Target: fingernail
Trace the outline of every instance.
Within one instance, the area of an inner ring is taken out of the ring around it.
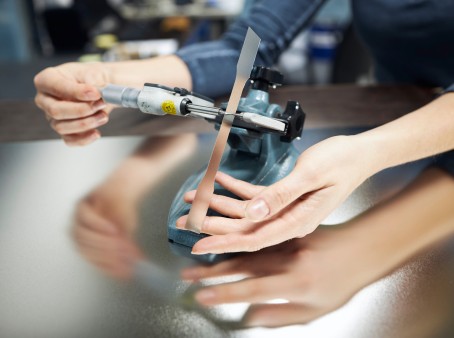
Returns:
[[[215,241],[211,241],[201,240],[194,245],[191,253],[195,255],[212,254],[217,254],[224,253],[223,251],[219,250],[219,242]]]
[[[246,214],[246,218],[250,219],[251,220],[258,221],[262,220],[267,216],[268,216],[270,212],[269,208],[266,203],[263,199],[259,199],[257,200],[252,202],[247,206],[245,214]]]
[[[216,295],[214,291],[210,289],[205,289],[196,293],[195,298],[199,303],[206,304],[212,303],[216,299]]]
[[[254,317],[250,318],[246,318],[244,322],[244,325],[247,327],[257,327],[266,326],[270,324],[270,321],[268,321],[264,318],[260,317]]]
[[[95,100],[99,98],[99,94],[96,92],[92,90],[89,90],[84,93],[84,94],[87,100]]]
[[[197,255],[202,255],[211,253],[214,254],[217,252],[212,252],[215,250],[211,250],[208,248],[201,248],[203,249],[195,248],[195,250],[193,246],[193,248],[190,254]]]
[[[100,102],[96,104],[93,107],[93,111],[96,112],[100,110],[102,110],[106,108],[107,106],[104,102]]]
[[[105,114],[101,114],[103,115],[96,116],[96,120],[98,125],[104,124],[108,121],[108,117]]]
[[[198,269],[187,269],[181,271],[181,277],[185,280],[198,280],[200,275],[197,270]]]
[[[100,138],[101,135],[97,133],[93,134],[91,137],[90,135],[90,140],[93,141],[95,141]]]

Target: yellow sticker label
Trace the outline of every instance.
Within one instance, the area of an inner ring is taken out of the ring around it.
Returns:
[[[163,102],[161,106],[163,112],[167,114],[177,115],[176,114],[177,110],[176,109],[174,102],[170,100],[167,100]]]

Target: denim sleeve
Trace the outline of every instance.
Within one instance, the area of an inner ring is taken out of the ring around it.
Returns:
[[[241,17],[235,22],[230,27],[220,40],[191,45],[181,49],[176,54],[188,65],[192,78],[193,91],[212,97],[216,97],[227,94],[231,89],[233,85],[239,53],[241,49],[248,26],[249,26],[262,38],[255,64],[266,66],[272,66],[276,61],[278,57],[288,46],[292,40],[310,21],[325,0],[257,0],[249,10],[249,14]]]
[[[436,166],[444,170],[450,174],[450,175],[454,176],[454,150],[447,152],[439,155],[435,157],[434,164]]]
[[[454,83],[448,87],[444,90],[445,94],[447,92],[454,92]]]

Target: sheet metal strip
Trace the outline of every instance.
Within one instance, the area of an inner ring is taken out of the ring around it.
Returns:
[[[209,205],[214,189],[215,175],[218,170],[231,128],[244,87],[249,78],[251,70],[253,66],[260,42],[258,35],[249,27],[247,32],[237,65],[237,71],[235,80],[229,100],[215,144],[212,153],[206,172],[197,189],[196,195],[191,207],[186,224],[186,229],[194,232],[199,233],[207,213]]]

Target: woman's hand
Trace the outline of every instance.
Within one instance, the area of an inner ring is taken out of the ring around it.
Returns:
[[[34,80],[37,91],[35,99],[37,106],[43,110],[51,126],[63,139],[67,145],[85,145],[91,143],[101,136],[97,128],[108,122],[108,114],[110,110],[102,100],[99,88],[103,87],[110,82],[108,69],[101,63],[90,63],[86,64],[76,63],[69,63],[54,67],[48,68],[37,74]]]
[[[134,241],[134,235],[137,225],[137,206],[131,199],[125,198],[121,192],[126,188],[117,184],[109,183],[100,186],[77,204],[73,232],[73,238],[80,252],[86,259],[108,275],[120,279],[128,279],[132,277],[134,263],[142,258],[143,254]]]
[[[225,303],[249,302],[254,304],[246,315],[246,324],[252,326],[277,326],[308,322],[341,306],[363,287],[386,275],[420,251],[454,234],[454,213],[451,202],[454,197],[454,179],[442,170],[432,168],[427,170],[414,182],[399,194],[342,225],[321,227],[311,234],[301,239],[295,239],[255,253],[248,253],[213,266],[202,266],[185,269],[182,273],[183,278],[193,280],[239,274],[249,277],[241,281],[208,287],[199,291],[195,296],[200,303],[208,306]],[[285,299],[289,302],[285,304],[262,304],[272,299]]]
[[[75,241],[82,254],[91,262],[110,275],[121,278],[131,278],[133,264],[144,256],[134,241],[134,234],[136,233],[138,212],[142,200],[164,176],[174,169],[182,162],[194,153],[197,143],[197,137],[192,134],[181,134],[176,136],[168,136],[148,138],[136,151],[122,162],[110,175],[106,180],[77,205],[73,233]]]
[[[294,169],[287,177],[268,187],[256,186],[233,178],[225,174],[219,173],[216,178],[217,182],[225,188],[243,199],[242,201],[220,196],[214,196],[210,204],[210,208],[230,218],[218,217],[206,217],[202,232],[213,235],[199,241],[193,248],[193,254],[218,253],[245,251],[255,251],[294,238],[300,238],[309,234],[367,178],[375,172],[368,158],[370,155],[367,150],[362,149],[362,144],[355,141],[355,136],[336,136],[318,143],[304,152],[299,158]],[[191,203],[195,195],[194,191],[185,194],[185,200]],[[186,221],[186,215],[177,221],[178,228],[184,228]]]
[[[343,305],[361,288],[380,276],[370,273],[372,269],[368,265],[369,258],[374,256],[373,252],[367,250],[353,237],[348,237],[348,229],[334,228],[321,228],[302,239],[297,239],[254,253],[245,254],[213,266],[202,266],[185,269],[182,273],[183,278],[193,280],[240,274],[247,278],[236,282],[207,287],[198,292],[195,297],[198,302],[206,306],[210,306],[227,303],[247,302],[253,304],[245,316],[245,325],[250,326],[266,326],[271,327],[308,322]],[[262,304],[273,299],[285,299],[289,303],[279,304]]]
[[[143,84],[150,81],[171,87],[181,87],[192,90],[192,80],[191,75],[184,61],[175,55],[167,55],[143,60],[102,63],[69,63],[45,69],[36,76],[34,81],[37,92],[35,99],[37,106],[44,110],[52,128],[58,132],[67,145],[87,145],[101,136],[97,128],[108,122],[108,115],[112,108],[102,101],[99,89],[110,83],[137,88],[141,88]]]

